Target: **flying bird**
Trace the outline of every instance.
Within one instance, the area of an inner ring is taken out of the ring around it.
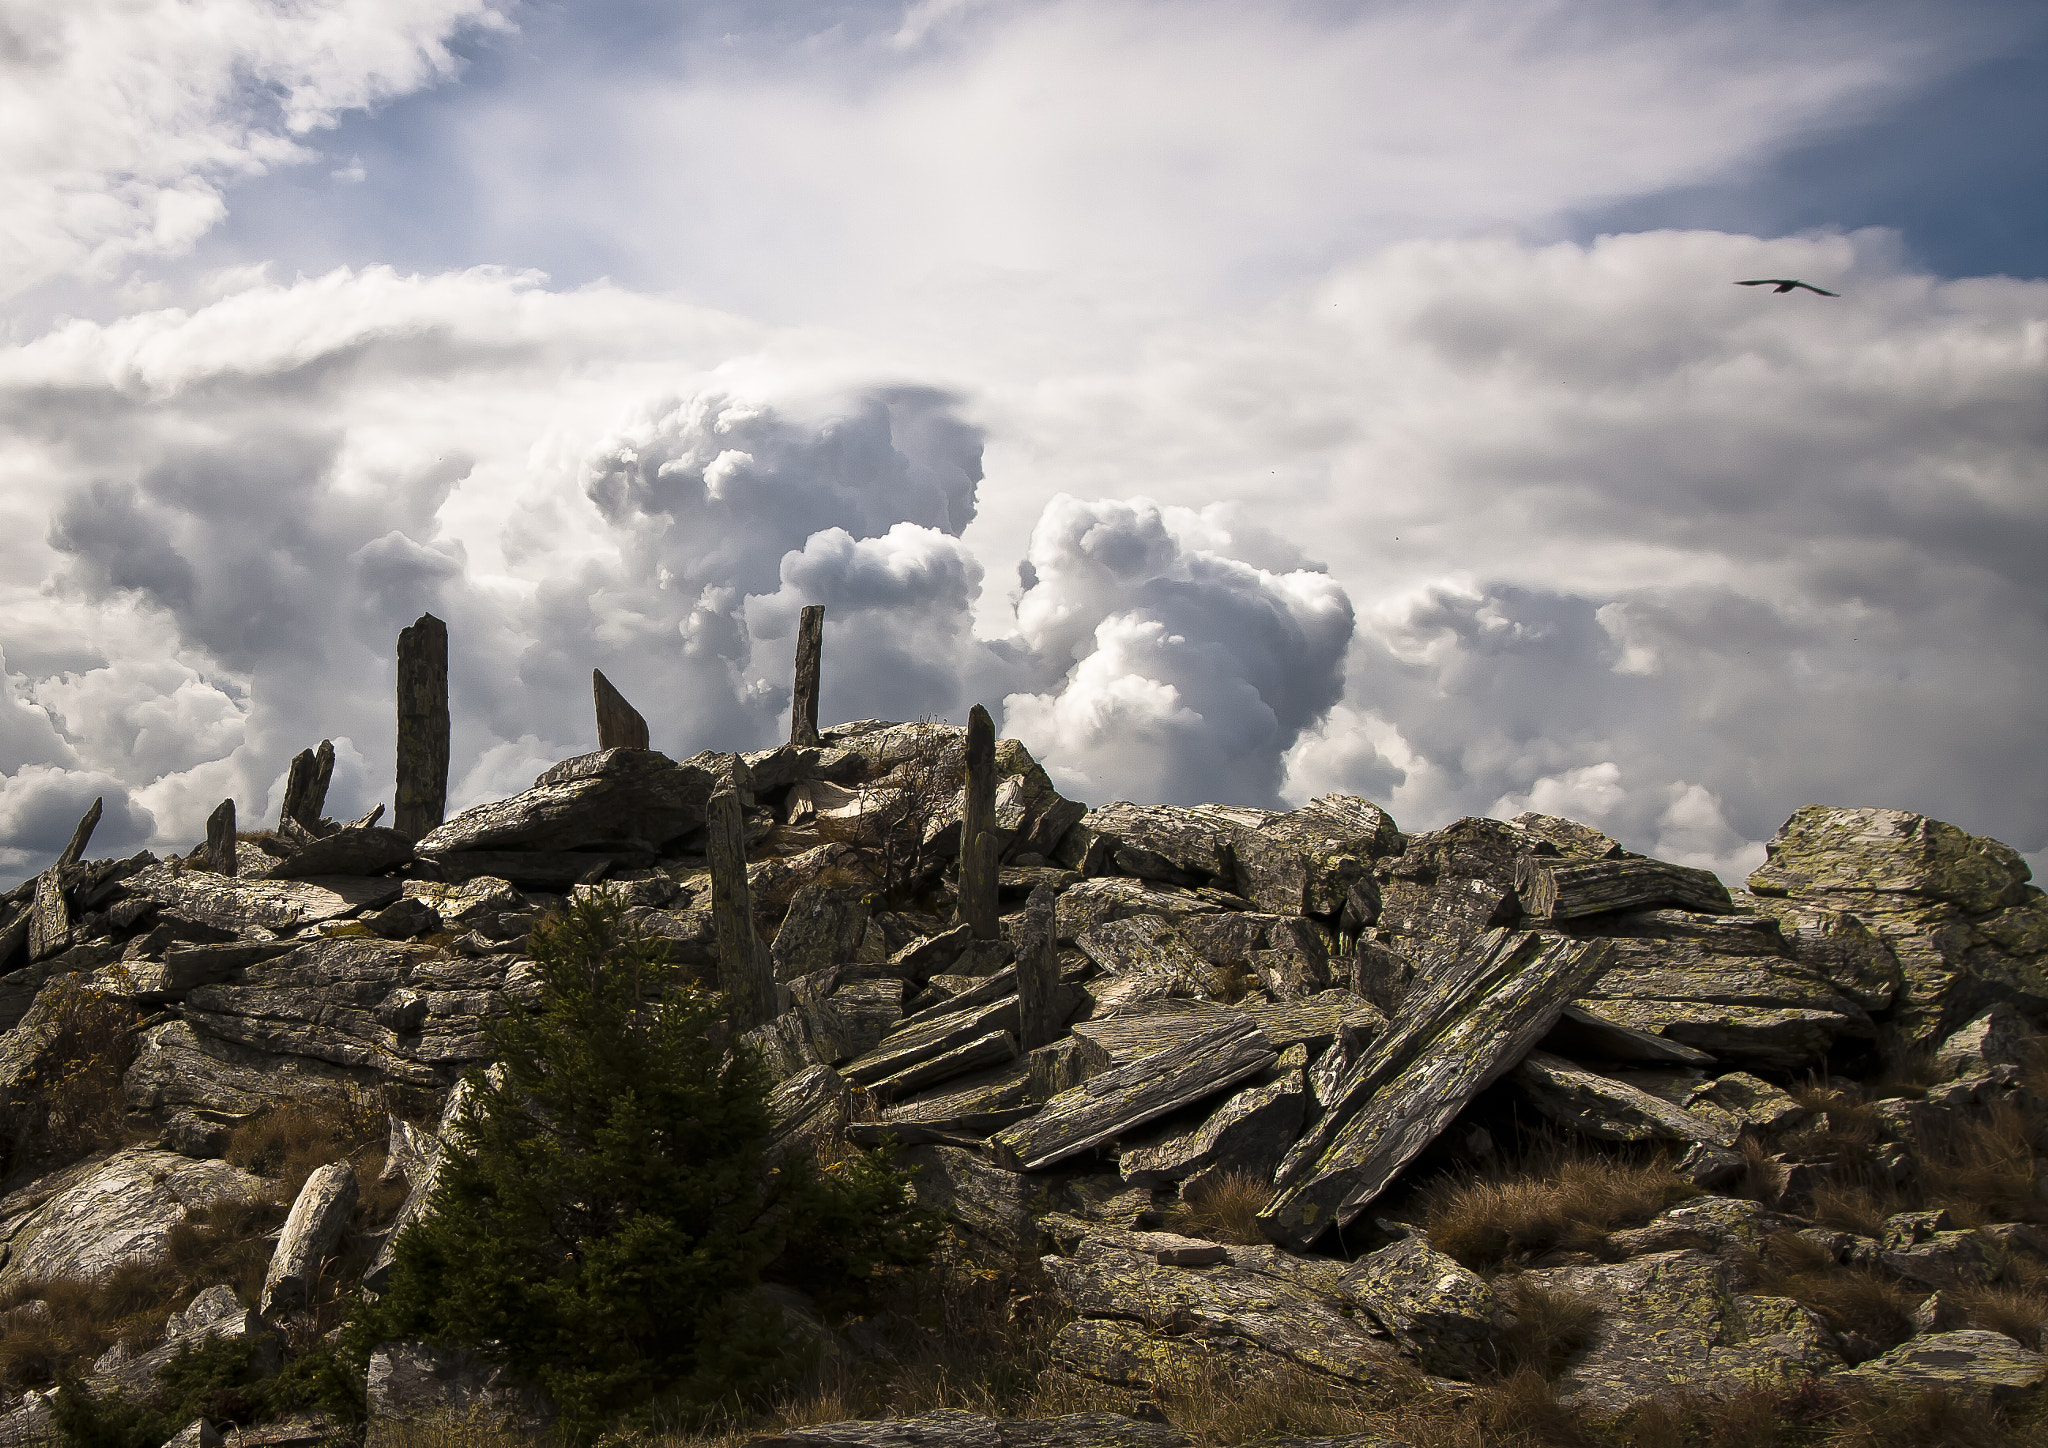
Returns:
[[[1784,294],[1796,288],[1803,288],[1823,296],[1836,297],[1841,294],[1826,290],[1800,280],[1792,279],[1753,279],[1735,282],[1736,285],[1749,286],[1768,285],[1773,287],[1776,294]]]

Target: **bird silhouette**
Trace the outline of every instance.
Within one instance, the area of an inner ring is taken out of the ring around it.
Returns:
[[[1768,285],[1773,287],[1776,294],[1788,293],[1795,288],[1803,288],[1822,296],[1837,297],[1839,293],[1829,291],[1797,279],[1753,279],[1735,282],[1736,285],[1749,286]]]

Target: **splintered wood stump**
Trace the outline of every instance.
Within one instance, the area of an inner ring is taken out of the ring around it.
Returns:
[[[1371,1044],[1342,1079],[1321,1123],[1294,1147],[1275,1175],[1281,1190],[1258,1218],[1263,1231],[1276,1243],[1303,1251],[1334,1223],[1340,1226],[1353,1220],[1480,1090],[1521,1061],[1552,1027],[1567,1004],[1583,993],[1605,968],[1609,944],[1495,931],[1484,934],[1403,1006],[1401,1017]]]
[[[1056,924],[1055,891],[1048,883],[1035,886],[1024,909],[1022,928],[1017,937],[1015,971],[1019,1004],[1019,1044],[1027,1051],[1056,1041],[1063,1030]]]
[[[1517,861],[1516,890],[1524,915],[1536,919],[1568,919],[1606,912],[1669,905],[1703,913],[1724,914],[1733,909],[1727,888],[1712,872],[1649,859],[1605,859],[1553,865],[1525,856]]]
[[[816,746],[820,740],[818,727],[820,678],[824,609],[822,605],[808,605],[801,610],[799,624],[792,706],[791,743],[798,746]]]
[[[995,739],[992,721],[986,709],[977,704],[970,711],[965,744],[966,775],[961,833],[959,915],[971,927],[975,939],[992,940],[998,936],[999,853],[992,829],[994,821],[995,770]]]
[[[397,756],[394,828],[416,841],[444,822],[450,750],[450,719],[448,701],[447,629],[444,621],[425,613],[399,635],[397,675]]]
[[[766,1024],[777,1015],[778,997],[772,957],[754,931],[744,849],[741,808],[735,791],[721,788],[712,794],[707,810],[709,868],[712,878],[712,903],[721,985],[733,1003],[744,1030]]]
[[[650,737],[646,720],[626,700],[602,673],[594,669],[592,675],[599,751],[615,748],[650,749]]]
[[[205,860],[216,873],[229,876],[237,875],[239,865],[236,838],[236,809],[234,799],[224,799],[208,818]]]
[[[103,797],[95,800],[74,830],[74,834],[56,861],[38,877],[29,919],[28,944],[31,961],[39,961],[63,949],[71,942],[72,923],[63,883],[64,873],[80,859],[103,812]]]

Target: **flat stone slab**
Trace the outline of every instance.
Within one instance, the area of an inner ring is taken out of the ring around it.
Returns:
[[[1876,1358],[1829,1375],[1832,1382],[1859,1382],[1890,1391],[1913,1392],[1937,1389],[1972,1397],[1999,1399],[2024,1391],[2048,1377],[2048,1357],[2030,1350],[2002,1334],[1983,1329],[1921,1334]]]
[[[385,905],[401,896],[402,881],[344,875],[290,880],[261,880],[181,870],[165,863],[145,870],[122,883],[124,899],[147,899],[185,919],[232,932],[255,926],[275,931],[294,930],[333,919],[360,908]]]
[[[1650,1254],[1619,1263],[1549,1269],[1524,1273],[1524,1281],[1595,1304],[1601,1311],[1588,1343],[1572,1355],[1554,1385],[1561,1402],[1612,1413],[1681,1391],[1714,1398],[1730,1397],[1759,1384],[1788,1382],[1841,1365],[1831,1333],[1817,1316],[1788,1298],[1739,1295],[1732,1267],[1704,1251],[1684,1250]]]
[[[1190,1267],[1162,1265],[1153,1254],[1090,1237],[1073,1257],[1046,1257],[1041,1261],[1056,1290],[1081,1318],[1055,1342],[1054,1355],[1072,1370],[1107,1381],[1132,1380],[1114,1356],[1130,1347],[1102,1324],[1120,1324],[1135,1331],[1135,1340],[1165,1335],[1206,1338],[1203,1347],[1239,1351],[1249,1365],[1279,1370],[1291,1365],[1343,1383],[1363,1384],[1384,1378],[1396,1364],[1391,1351],[1331,1301],[1281,1278],[1225,1265]],[[1111,1356],[1093,1361],[1083,1350],[1091,1345]]]

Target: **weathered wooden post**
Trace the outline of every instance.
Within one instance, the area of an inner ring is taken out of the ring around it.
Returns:
[[[425,614],[399,634],[397,653],[397,755],[393,828],[417,841],[444,821],[450,752],[450,718],[448,702],[447,624],[431,614]]]
[[[645,750],[650,748],[650,736],[647,723],[601,672],[594,669],[592,677],[599,749],[626,748]]]
[[[999,936],[998,911],[999,862],[994,834],[995,742],[993,723],[985,708],[977,704],[971,709],[966,734],[966,778],[960,840],[959,915],[977,940],[993,940]]]
[[[236,840],[236,807],[233,798],[222,801],[208,818],[205,856],[209,867],[217,873],[228,876],[237,876],[239,864]]]
[[[65,897],[63,879],[65,872],[81,858],[103,811],[103,798],[96,798],[75,829],[70,841],[58,858],[38,879],[31,907],[28,943],[31,962],[39,961],[66,947],[70,943],[72,927],[68,902]]]
[[[712,902],[721,986],[733,1003],[743,1030],[764,1024],[777,1014],[778,998],[772,956],[754,932],[745,860],[742,816],[737,794],[727,787],[713,792],[707,812],[709,862],[713,885]]]
[[[1059,1039],[1065,1024],[1059,1017],[1057,998],[1059,984],[1055,892],[1049,884],[1039,884],[1031,892],[1017,939],[1016,971],[1019,1009],[1019,1045],[1027,1051]]]
[[[820,742],[818,725],[820,676],[824,609],[821,604],[802,607],[799,624],[792,709],[791,744],[799,746],[813,746]]]

